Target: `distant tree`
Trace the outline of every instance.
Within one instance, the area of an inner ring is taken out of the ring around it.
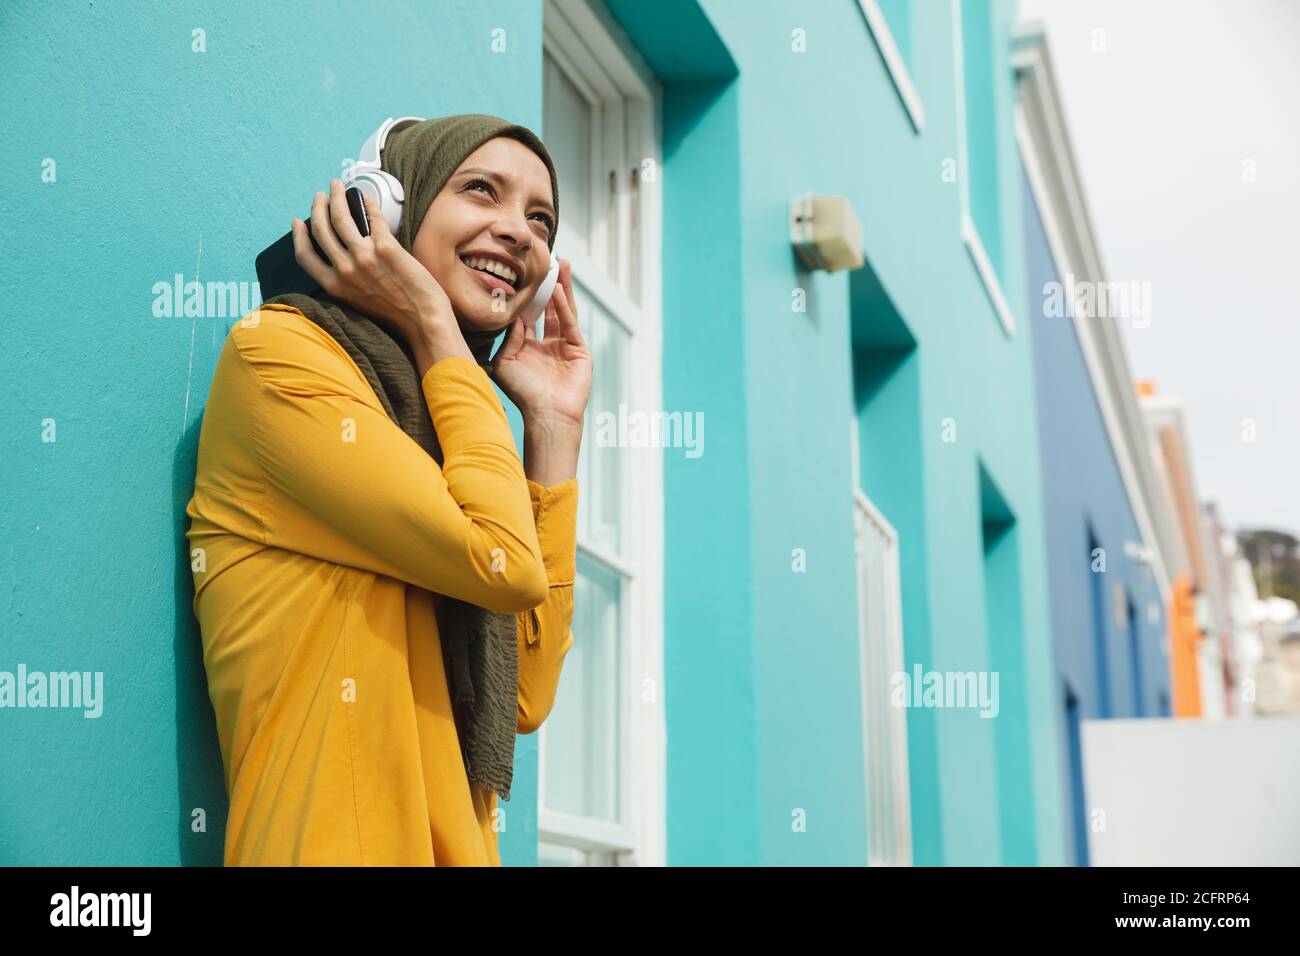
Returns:
[[[1257,587],[1262,597],[1270,595],[1286,598],[1300,602],[1300,540],[1290,533],[1269,529],[1256,529],[1239,532],[1237,537],[1244,556],[1250,562]]]

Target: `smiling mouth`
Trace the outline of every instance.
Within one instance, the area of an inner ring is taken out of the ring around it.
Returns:
[[[500,289],[512,296],[517,290],[517,284],[521,281],[519,276],[512,282],[504,277],[486,269],[470,265],[465,257],[459,257],[462,264],[479,276],[484,283],[493,289]],[[485,260],[475,257],[469,257],[481,262]]]

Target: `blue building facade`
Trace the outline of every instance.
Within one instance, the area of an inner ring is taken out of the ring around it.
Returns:
[[[1078,722],[1088,719],[1168,716],[1169,666],[1160,649],[1166,627],[1159,589],[1148,566],[1131,558],[1132,544],[1142,541],[1070,318],[1035,317],[1034,352],[1037,375],[1052,630],[1058,687],[1067,793],[1071,794],[1071,844],[1076,862],[1086,862]],[[1026,183],[1025,190],[1027,266],[1031,295],[1040,296],[1045,285],[1061,281],[1054,267],[1039,214]]]
[[[1170,670],[1165,641],[1168,586],[1160,557],[1153,552],[1152,512],[1141,425],[1137,429],[1136,395],[1118,339],[1117,322],[1134,318],[1088,311],[1087,300],[1070,294],[1102,278],[1091,270],[1097,260],[1084,199],[1069,150],[1044,39],[1036,29],[1026,27],[1017,38],[1027,120],[1021,135],[1025,257],[1035,369],[1058,721],[1069,860],[1081,866],[1088,863],[1087,833],[1093,811],[1085,804],[1080,728],[1082,720],[1169,716]]]

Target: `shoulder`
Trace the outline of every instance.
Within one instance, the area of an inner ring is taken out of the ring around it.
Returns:
[[[299,309],[279,303],[263,304],[236,322],[228,334],[234,345],[249,361],[258,361],[273,353],[318,352],[323,349],[347,357],[346,352],[325,330],[309,319]]]
[[[283,388],[322,389],[364,396],[370,389],[363,374],[343,347],[326,331],[294,307],[278,303],[261,306],[236,322],[230,331],[228,342],[264,383]]]

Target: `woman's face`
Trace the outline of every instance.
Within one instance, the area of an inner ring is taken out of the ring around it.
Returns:
[[[413,241],[412,253],[443,287],[463,328],[478,330],[499,330],[508,325],[527,302],[531,301],[549,267],[548,237],[555,223],[550,175],[542,159],[519,140],[499,136],[484,143],[462,162],[430,205]],[[513,283],[466,264],[466,259],[494,258],[514,273]]]

